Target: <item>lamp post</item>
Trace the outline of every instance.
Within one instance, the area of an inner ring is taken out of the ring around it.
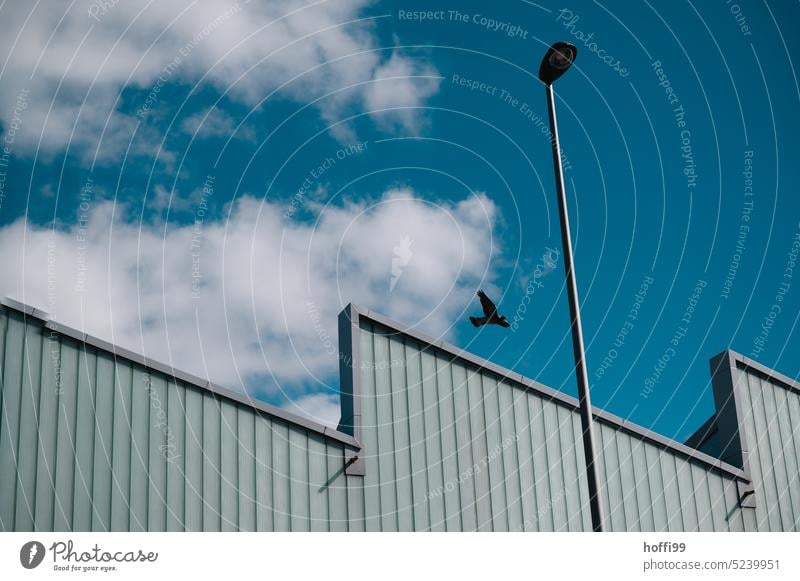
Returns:
[[[572,65],[577,53],[576,46],[566,42],[557,42],[550,47],[544,57],[540,66],[539,77],[546,87],[551,133],[551,139],[560,221],[568,297],[579,402],[593,531],[598,532],[604,531],[604,512],[596,454],[592,411],[585,357],[585,350],[580,315],[577,287],[574,271],[573,257],[566,197],[558,134],[553,84]]]

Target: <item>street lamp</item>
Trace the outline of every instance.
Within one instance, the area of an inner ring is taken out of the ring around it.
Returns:
[[[573,257],[560,148],[558,135],[554,93],[552,84],[567,71],[574,61],[577,53],[576,46],[566,42],[557,42],[548,49],[541,63],[539,77],[546,87],[551,133],[551,140],[563,247],[565,258],[566,281],[570,313],[576,376],[578,385],[579,404],[593,529],[596,533],[604,531],[604,511],[600,487],[599,471],[596,459],[593,419],[585,357],[585,350],[580,316],[578,294],[574,271]]]

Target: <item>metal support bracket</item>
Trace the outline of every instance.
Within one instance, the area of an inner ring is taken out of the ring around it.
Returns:
[[[353,476],[366,476],[366,465],[363,457],[362,456],[363,451],[361,450],[356,451],[349,448],[344,448],[344,459],[345,465],[344,470],[346,475]]]
[[[756,504],[755,491],[752,483],[737,481],[738,501],[739,508],[756,508]]]

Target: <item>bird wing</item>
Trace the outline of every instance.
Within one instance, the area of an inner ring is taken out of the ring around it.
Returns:
[[[480,300],[485,316],[490,317],[496,313],[496,306],[481,289],[477,293]]]

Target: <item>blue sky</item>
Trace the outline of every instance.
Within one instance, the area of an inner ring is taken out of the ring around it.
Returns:
[[[363,304],[565,392],[575,393],[563,267],[559,235],[544,90],[535,75],[547,45],[562,38],[578,45],[577,64],[555,84],[593,403],[673,438],[684,439],[713,412],[708,359],[730,347],[792,377],[800,376],[800,279],[794,262],[800,233],[798,138],[800,99],[796,69],[800,7],[795,3],[516,2],[399,3],[375,2],[145,4],[79,2],[67,10],[3,6],[0,111],[4,142],[0,232],[5,273],[2,292],[46,309],[68,322],[272,402],[335,423],[336,387],[335,314],[350,301]],[[479,309],[473,293],[483,286],[515,327],[473,329],[466,317]]]

